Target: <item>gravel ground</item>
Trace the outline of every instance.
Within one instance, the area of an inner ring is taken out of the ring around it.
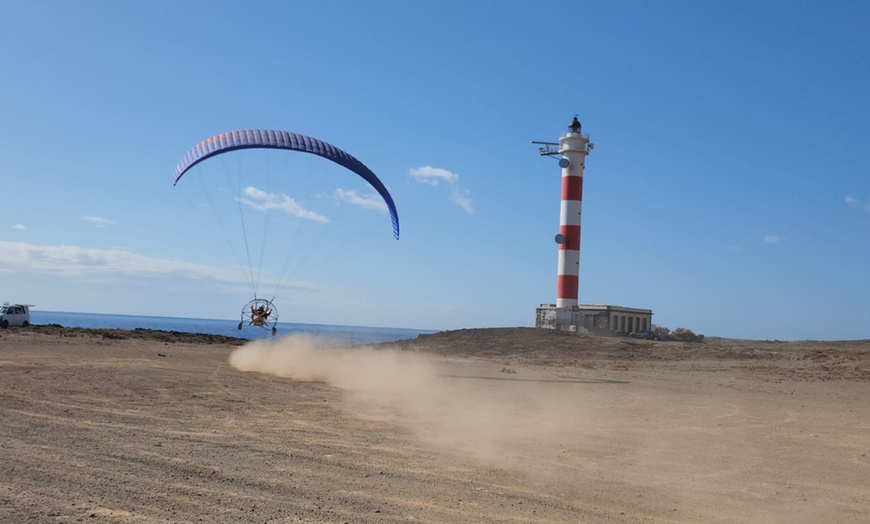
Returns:
[[[698,344],[584,336],[527,328],[459,330],[369,347],[327,348],[305,335],[251,344],[237,339],[166,332],[69,329],[52,325],[0,331],[0,522],[102,522],[135,523],[192,522],[348,522],[355,523],[426,522],[868,522],[870,510],[870,342],[793,342],[710,339]]]

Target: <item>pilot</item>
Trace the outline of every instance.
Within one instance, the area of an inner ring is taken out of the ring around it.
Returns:
[[[266,323],[271,311],[270,309],[261,304],[259,307],[251,306],[251,320],[250,325],[259,326],[264,326]]]

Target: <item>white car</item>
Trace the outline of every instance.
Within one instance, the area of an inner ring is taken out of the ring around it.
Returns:
[[[10,304],[6,301],[0,308],[0,328],[6,329],[11,326],[16,327],[26,327],[30,325],[30,312],[29,308],[33,305],[17,304]]]

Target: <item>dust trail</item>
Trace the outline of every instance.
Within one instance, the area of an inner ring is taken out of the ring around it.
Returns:
[[[499,377],[496,363],[436,361],[426,355],[363,347],[346,348],[336,347],[310,336],[295,335],[276,340],[251,342],[231,353],[230,364],[238,370],[258,372],[305,381],[321,381],[346,391],[345,407],[361,418],[373,418],[403,425],[428,441],[459,450],[483,459],[496,460],[503,466],[508,462],[540,461],[546,443],[560,448],[577,438],[578,424],[583,419],[577,399],[565,394],[566,385],[544,380],[506,380]]]
[[[336,347],[327,339],[305,335],[293,335],[272,341],[253,341],[234,351],[230,356],[230,365],[241,371],[252,371],[305,381],[319,381],[345,390],[402,394],[417,387],[424,387],[437,376],[434,368],[425,361],[412,355],[363,347],[348,348]]]

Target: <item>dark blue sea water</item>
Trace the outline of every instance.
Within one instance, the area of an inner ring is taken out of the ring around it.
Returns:
[[[210,334],[249,339],[262,339],[271,338],[270,332],[266,329],[244,326],[241,331],[237,329],[238,321],[203,319],[82,313],[58,312],[31,310],[31,323],[35,325],[46,324],[56,324],[66,327],[131,330],[138,328],[167,331]],[[326,338],[334,345],[347,345],[386,342],[415,338],[420,334],[434,332],[429,330],[315,324],[284,323],[279,322],[277,336],[284,336],[296,333],[304,333]]]

